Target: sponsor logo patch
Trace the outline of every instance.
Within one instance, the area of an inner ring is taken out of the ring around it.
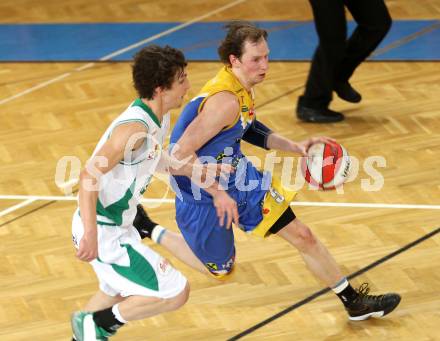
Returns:
[[[283,196],[276,190],[272,187],[270,189],[270,193],[271,195],[275,200],[278,204],[280,204],[285,200],[284,196]]]
[[[217,271],[218,269],[218,267],[216,263],[209,262],[205,264],[207,268],[208,267],[211,270]]]
[[[171,271],[172,267],[168,260],[166,259],[161,257],[158,263],[157,270],[158,273],[163,276],[167,276]]]
[[[72,239],[74,246],[74,247],[78,249],[79,248],[79,244],[77,239],[76,236],[72,235]]]

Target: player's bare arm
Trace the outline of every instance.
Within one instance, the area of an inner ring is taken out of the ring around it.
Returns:
[[[84,227],[84,235],[80,243],[77,257],[82,260],[89,262],[98,257],[97,241],[96,208],[100,176],[106,173],[116,166],[123,158],[127,147],[130,148],[130,143],[134,143],[132,149],[137,149],[142,145],[143,139],[141,136],[146,136],[147,131],[145,125],[138,123],[122,124],[115,128],[111,136],[96,154],[87,162],[86,167],[80,172],[79,206]],[[132,136],[139,136],[135,141]]]
[[[216,181],[216,177],[227,177],[230,173],[234,172],[234,168],[230,165],[213,163],[201,164],[198,160],[190,156],[189,156],[182,160],[177,159],[173,154],[169,155],[168,151],[164,151],[161,155],[160,160],[156,169],[157,172],[172,175],[185,176],[194,179],[199,179],[203,183]]]
[[[197,160],[196,151],[199,149],[223,129],[233,123],[237,117],[239,110],[239,104],[236,96],[228,92],[221,92],[214,95],[207,100],[201,111],[186,129],[184,133],[177,143],[176,150],[174,156],[180,160],[186,159],[190,156],[193,160]],[[220,220],[220,224],[224,225],[224,218],[226,214],[226,226],[230,228],[232,220],[236,224],[238,224],[238,213],[235,201],[230,198],[225,191],[221,190],[217,182],[215,182],[210,186],[204,189],[214,197],[214,204],[217,209],[217,214]]]
[[[332,139],[327,137],[314,137],[298,142],[293,141],[274,132],[262,122],[256,119],[252,123],[248,128],[243,136],[243,140],[258,147],[266,149],[272,149],[302,154],[302,155],[306,156],[309,148],[312,144],[320,142],[329,143],[336,142]]]
[[[271,133],[268,137],[267,144],[267,148],[272,149],[296,153],[306,156],[309,148],[312,144],[320,142],[327,143],[337,142],[333,139],[328,137],[313,137],[302,141],[296,142],[291,140],[276,133]]]

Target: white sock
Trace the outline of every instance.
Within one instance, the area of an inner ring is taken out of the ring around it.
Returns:
[[[344,289],[348,287],[349,283],[347,279],[345,277],[340,281],[331,289],[337,294],[341,293]]]
[[[156,226],[155,226],[152,232],[151,238],[155,243],[160,244],[160,242],[163,236],[167,229],[161,226],[162,225],[158,225]]]
[[[119,304],[115,304],[112,308],[112,312],[117,320],[121,323],[126,324],[124,323],[128,323],[127,322],[121,315],[118,308]]]

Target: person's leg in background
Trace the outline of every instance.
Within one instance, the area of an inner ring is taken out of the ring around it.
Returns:
[[[304,94],[298,99],[297,115],[299,119],[309,122],[321,122],[321,123],[342,121],[344,117],[342,114],[329,110],[328,107],[332,99],[332,93],[334,86],[335,70],[344,58],[346,46],[346,36],[347,32],[344,5],[343,0],[310,0],[314,16],[314,20],[319,39],[319,44],[314,54],[306,85]]]
[[[346,52],[344,58],[339,64],[335,78],[335,84],[347,83],[357,67],[368,57],[384,38],[388,32],[392,24],[392,20],[385,4],[383,0],[344,0],[345,4],[354,18],[358,25],[350,37],[347,43]]]

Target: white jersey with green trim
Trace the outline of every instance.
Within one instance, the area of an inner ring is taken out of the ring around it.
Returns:
[[[159,161],[164,141],[168,133],[170,122],[170,113],[164,115],[161,123],[149,107],[138,98],[117,118],[111,124],[98,143],[93,154],[97,152],[108,139],[115,128],[120,125],[132,122],[139,122],[147,127],[148,133],[141,147],[133,152],[132,148],[140,136],[133,136],[127,144],[123,159],[112,169],[100,178],[97,208],[97,223],[101,225],[116,226],[124,226],[131,225],[136,214],[136,207],[140,199],[150,182]]]

